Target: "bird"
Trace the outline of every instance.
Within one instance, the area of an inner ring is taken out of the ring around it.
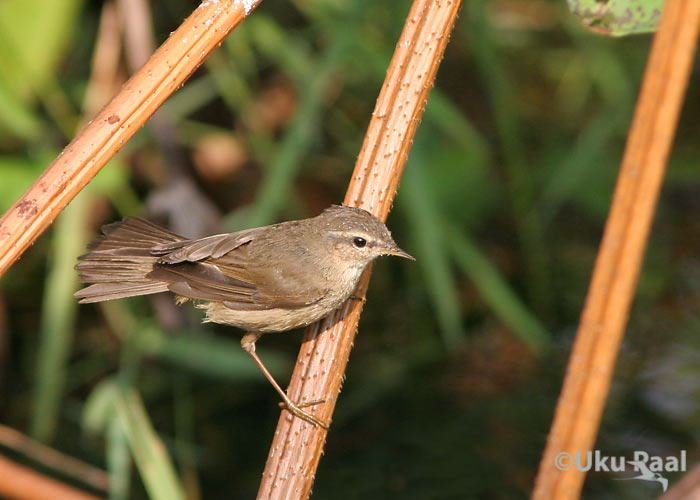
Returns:
[[[280,405],[299,418],[327,429],[326,424],[302,409],[322,402],[294,403],[269,372],[256,352],[256,342],[263,334],[286,331],[308,325],[325,317],[351,298],[361,275],[369,263],[385,254],[416,260],[412,256],[397,246],[385,224],[375,216],[361,208],[333,205],[315,217],[196,239],[189,239],[175,234],[145,219],[131,216],[102,228],[103,237],[89,245],[89,252],[79,257],[76,267],[81,281],[90,285],[74,293],[82,304],[171,291],[178,305],[191,301],[206,313],[203,321],[230,325],[244,330],[241,345],[284,401]]]

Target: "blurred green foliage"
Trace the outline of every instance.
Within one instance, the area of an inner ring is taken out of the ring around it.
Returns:
[[[527,498],[538,465],[593,264],[649,44],[649,38],[608,39],[587,32],[562,3],[475,0],[464,4],[413,147],[389,223],[397,242],[418,258],[416,264],[389,260],[377,262],[348,374],[316,481],[314,498]],[[107,470],[112,477],[109,498],[251,498],[255,494],[278,413],[277,397],[241,349],[235,329],[201,324],[199,312],[157,297],[78,307],[71,295],[78,285],[72,265],[101,225],[135,213],[196,233],[198,228],[172,205],[213,206],[217,225],[229,230],[311,215],[341,200],[410,2],[291,1],[263,3],[164,106],[161,115],[175,133],[158,134],[155,123],[142,130],[0,281],[0,421]],[[655,454],[697,456],[700,390],[697,304],[700,300],[698,143],[695,136],[699,91],[693,78],[627,336],[597,447],[614,456],[640,449]],[[0,208],[5,211],[76,132],[82,113],[102,4],[61,0],[6,1],[0,4]],[[653,498],[657,492],[646,482],[617,481],[611,474],[588,477],[585,498]],[[266,337],[260,344],[261,356],[282,381],[290,374],[300,334]],[[151,4],[157,42],[162,41],[197,4],[179,0]],[[167,157],[174,148],[185,168],[177,171]],[[167,198],[177,177],[190,187]]]

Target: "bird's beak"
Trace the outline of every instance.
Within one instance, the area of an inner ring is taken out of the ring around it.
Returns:
[[[404,258],[415,261],[416,260],[413,256],[401,249],[397,246],[388,249],[383,252],[387,255],[392,255]]]

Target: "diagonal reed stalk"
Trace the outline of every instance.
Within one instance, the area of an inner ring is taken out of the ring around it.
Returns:
[[[172,93],[176,91],[226,37],[258,4],[261,0],[207,0],[197,8],[124,86],[108,105],[89,122],[37,180],[7,212],[0,220],[0,277],[51,223],[65,207],[121,148]]]
[[[42,499],[63,500],[101,500],[101,498],[87,493],[35,471],[23,465],[18,464],[5,457],[0,455],[0,491],[1,497],[18,500],[38,500]]]
[[[629,312],[669,153],[673,139],[697,43],[700,24],[700,3],[696,0],[668,0],[665,5],[660,27],[654,38],[626,147],[616,188],[565,379],[532,496],[533,500],[578,500],[585,474],[574,466],[577,452],[583,455],[593,447],[602,415]]]
[[[410,147],[460,6],[461,1],[415,0],[412,6],[390,65],[345,197],[344,204],[364,208],[386,221]],[[310,411],[323,421],[330,421],[340,390],[345,369],[356,332],[363,300],[350,299],[343,307],[321,322],[313,325],[307,329],[288,391],[289,396],[296,401],[325,400],[323,404],[312,407]],[[325,441],[326,430],[290,416],[286,411],[281,415],[271,448],[258,495],[258,499],[308,499]],[[368,285],[371,270],[367,269],[354,295],[363,299]]]

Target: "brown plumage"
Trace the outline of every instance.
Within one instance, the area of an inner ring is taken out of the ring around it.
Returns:
[[[264,367],[255,353],[255,342],[261,333],[283,331],[309,324],[326,316],[351,296],[363,271],[370,262],[380,255],[395,255],[413,259],[395,244],[386,226],[372,214],[357,208],[334,206],[325,210],[317,217],[192,240],[174,234],[143,219],[131,217],[103,228],[104,238],[92,245],[76,267],[83,282],[93,284],[75,293],[82,304],[169,291],[177,295],[180,302],[192,299],[206,312],[206,320],[236,326],[250,332],[242,339],[242,345],[281,394],[287,407],[296,415],[320,425],[324,425],[291,403]]]

